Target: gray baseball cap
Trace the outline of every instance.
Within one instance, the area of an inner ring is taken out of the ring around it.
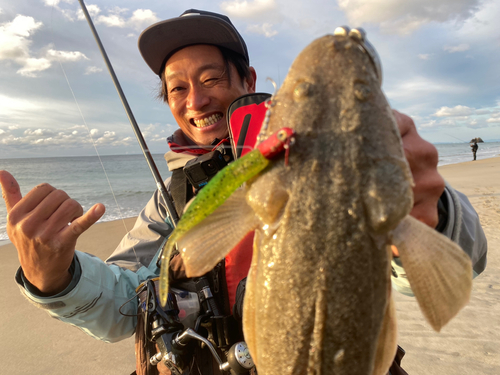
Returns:
[[[178,17],[156,23],[144,30],[140,36],[138,42],[138,46],[142,56],[150,68],[158,75],[160,75],[164,65],[170,56],[178,50],[191,45],[200,44],[208,44],[223,47],[233,51],[243,56],[249,65],[249,60],[247,48],[243,39],[230,20],[227,16],[216,13],[193,9],[184,12]]]

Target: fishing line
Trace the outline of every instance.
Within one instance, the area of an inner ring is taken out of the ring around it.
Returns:
[[[57,53],[55,53],[56,58],[62,71],[77,108],[79,112],[90,139],[93,146],[106,179],[115,203],[119,213],[119,216],[127,233],[130,232],[125,223],[124,216],[118,202],[108,175],[97,148],[96,143],[92,135],[88,125],[73,90],[64,68],[62,63]],[[54,34],[52,26],[53,24],[53,15],[54,5],[52,5],[51,16],[51,25],[50,27],[52,39],[55,47]],[[137,263],[140,263],[139,258],[137,255],[134,245],[132,247]]]
[[[471,143],[469,142],[468,142],[452,135],[445,133],[445,134],[458,140],[465,143]]]
[[[165,205],[166,213],[172,227],[175,228],[179,219],[171,198],[160,175],[149,149],[148,148],[130,107],[109,59],[95,27],[90,16],[83,0],[78,0],[85,17],[100,51],[119,97],[125,110],[133,130],[156,184],[161,197]]]

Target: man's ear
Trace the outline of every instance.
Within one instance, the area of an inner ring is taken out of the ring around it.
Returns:
[[[256,89],[256,72],[254,68],[253,67],[249,67],[250,71],[250,76],[249,78],[245,78],[245,82],[244,83],[249,94],[250,93],[255,93]]]

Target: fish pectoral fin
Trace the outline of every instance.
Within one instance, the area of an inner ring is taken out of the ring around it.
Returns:
[[[421,222],[408,215],[393,232],[393,241],[399,251],[401,261],[413,292],[425,317],[434,330],[438,331],[466,305],[470,297],[472,286],[472,264],[468,255],[455,243],[445,236]]]
[[[187,277],[195,277],[203,275],[215,267],[218,262],[237,245],[239,241],[256,228],[259,223],[257,216],[246,202],[245,197],[246,189],[239,189],[211,214],[200,223],[188,231],[178,240],[177,244],[185,265]]]
[[[390,296],[382,324],[377,344],[377,348],[375,354],[375,361],[372,375],[385,375],[387,374],[396,354],[397,348],[397,327],[395,303],[391,295]]]

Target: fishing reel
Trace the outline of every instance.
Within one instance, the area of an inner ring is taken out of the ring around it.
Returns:
[[[221,323],[223,319],[220,314],[206,277],[200,277],[195,280],[196,293],[170,287],[166,305],[162,310],[158,297],[158,286],[159,278],[145,281],[137,289],[141,311],[144,317],[145,338],[156,345],[158,352],[150,358],[151,365],[155,366],[162,362],[166,365],[173,375],[183,375],[187,374],[197,344],[202,348],[208,348],[221,371],[232,375],[241,374],[247,374],[255,367],[245,342],[240,341],[233,344],[226,350],[221,337],[214,337],[213,331],[221,333],[225,329],[215,322]],[[203,328],[204,322],[210,322],[214,326],[211,333],[207,334],[207,330]]]

